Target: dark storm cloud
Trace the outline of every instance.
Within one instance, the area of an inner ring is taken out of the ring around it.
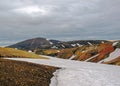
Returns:
[[[120,5],[120,0],[70,0],[22,0],[1,0],[0,7],[0,40],[21,40],[29,38],[38,37],[43,37],[59,39],[63,40],[88,39],[119,39],[120,34],[119,29],[120,31],[120,9],[119,11]]]

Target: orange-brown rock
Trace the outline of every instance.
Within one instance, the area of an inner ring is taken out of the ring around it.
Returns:
[[[83,47],[79,47],[76,51],[75,53],[76,57],[75,56],[74,60],[78,60],[83,61],[97,54],[96,46],[81,46]]]
[[[97,57],[90,60],[88,61],[91,62],[97,62],[109,56],[110,53],[114,51],[114,47],[110,44],[100,44],[97,49],[98,50],[98,54],[99,54]]]
[[[77,60],[83,61],[89,58],[90,56],[91,58],[91,54],[87,52],[86,52],[82,54],[81,55]]]
[[[76,48],[71,48],[67,49],[63,49],[59,52],[57,57],[60,58],[68,59],[75,53],[73,53],[75,49]]]

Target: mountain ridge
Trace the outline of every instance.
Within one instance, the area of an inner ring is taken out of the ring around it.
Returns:
[[[42,55],[54,56],[58,58],[68,59],[73,60],[83,61],[90,62],[100,63],[104,63],[107,64],[105,63],[111,64],[120,65],[120,61],[119,60],[120,54],[116,52],[119,51],[120,47],[120,41],[115,40],[117,41],[100,40],[80,40],[68,41],[64,41],[54,40],[43,38],[32,38],[34,39],[30,39],[11,45],[13,46],[7,46],[10,47],[20,49],[28,51],[32,51],[37,54]],[[110,58],[112,58],[112,59],[108,61],[104,61],[104,59],[108,59],[110,55],[113,57],[111,57]],[[113,52],[118,55],[116,57],[116,55],[111,55],[111,53]],[[117,51],[115,50],[118,49]]]
[[[16,48],[24,50],[31,50],[40,49],[38,48],[43,49],[58,49],[71,48],[78,47],[84,45],[101,44],[99,43],[105,42],[109,42],[105,40],[79,40],[67,41],[63,41],[50,39],[39,37],[36,38],[28,39],[17,43],[6,47]]]

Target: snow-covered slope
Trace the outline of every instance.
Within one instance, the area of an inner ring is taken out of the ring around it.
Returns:
[[[60,67],[63,68],[58,70],[54,73],[54,77],[50,80],[52,80],[50,86],[120,86],[120,67],[118,66],[114,66],[110,65],[100,64],[94,63],[84,62],[69,60],[61,59],[53,57],[50,57],[46,56],[51,59],[48,60],[44,59],[31,59],[23,58],[25,59],[21,58],[8,58],[8,59],[24,61],[40,64],[48,65],[53,66]]]

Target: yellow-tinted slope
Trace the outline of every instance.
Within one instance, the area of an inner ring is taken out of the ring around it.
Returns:
[[[0,47],[0,57],[8,57],[13,58],[11,57],[15,57],[19,58],[17,57],[26,58],[38,58],[45,59],[45,57],[42,57],[36,54],[27,52],[25,51],[15,49],[11,48],[6,48]]]

